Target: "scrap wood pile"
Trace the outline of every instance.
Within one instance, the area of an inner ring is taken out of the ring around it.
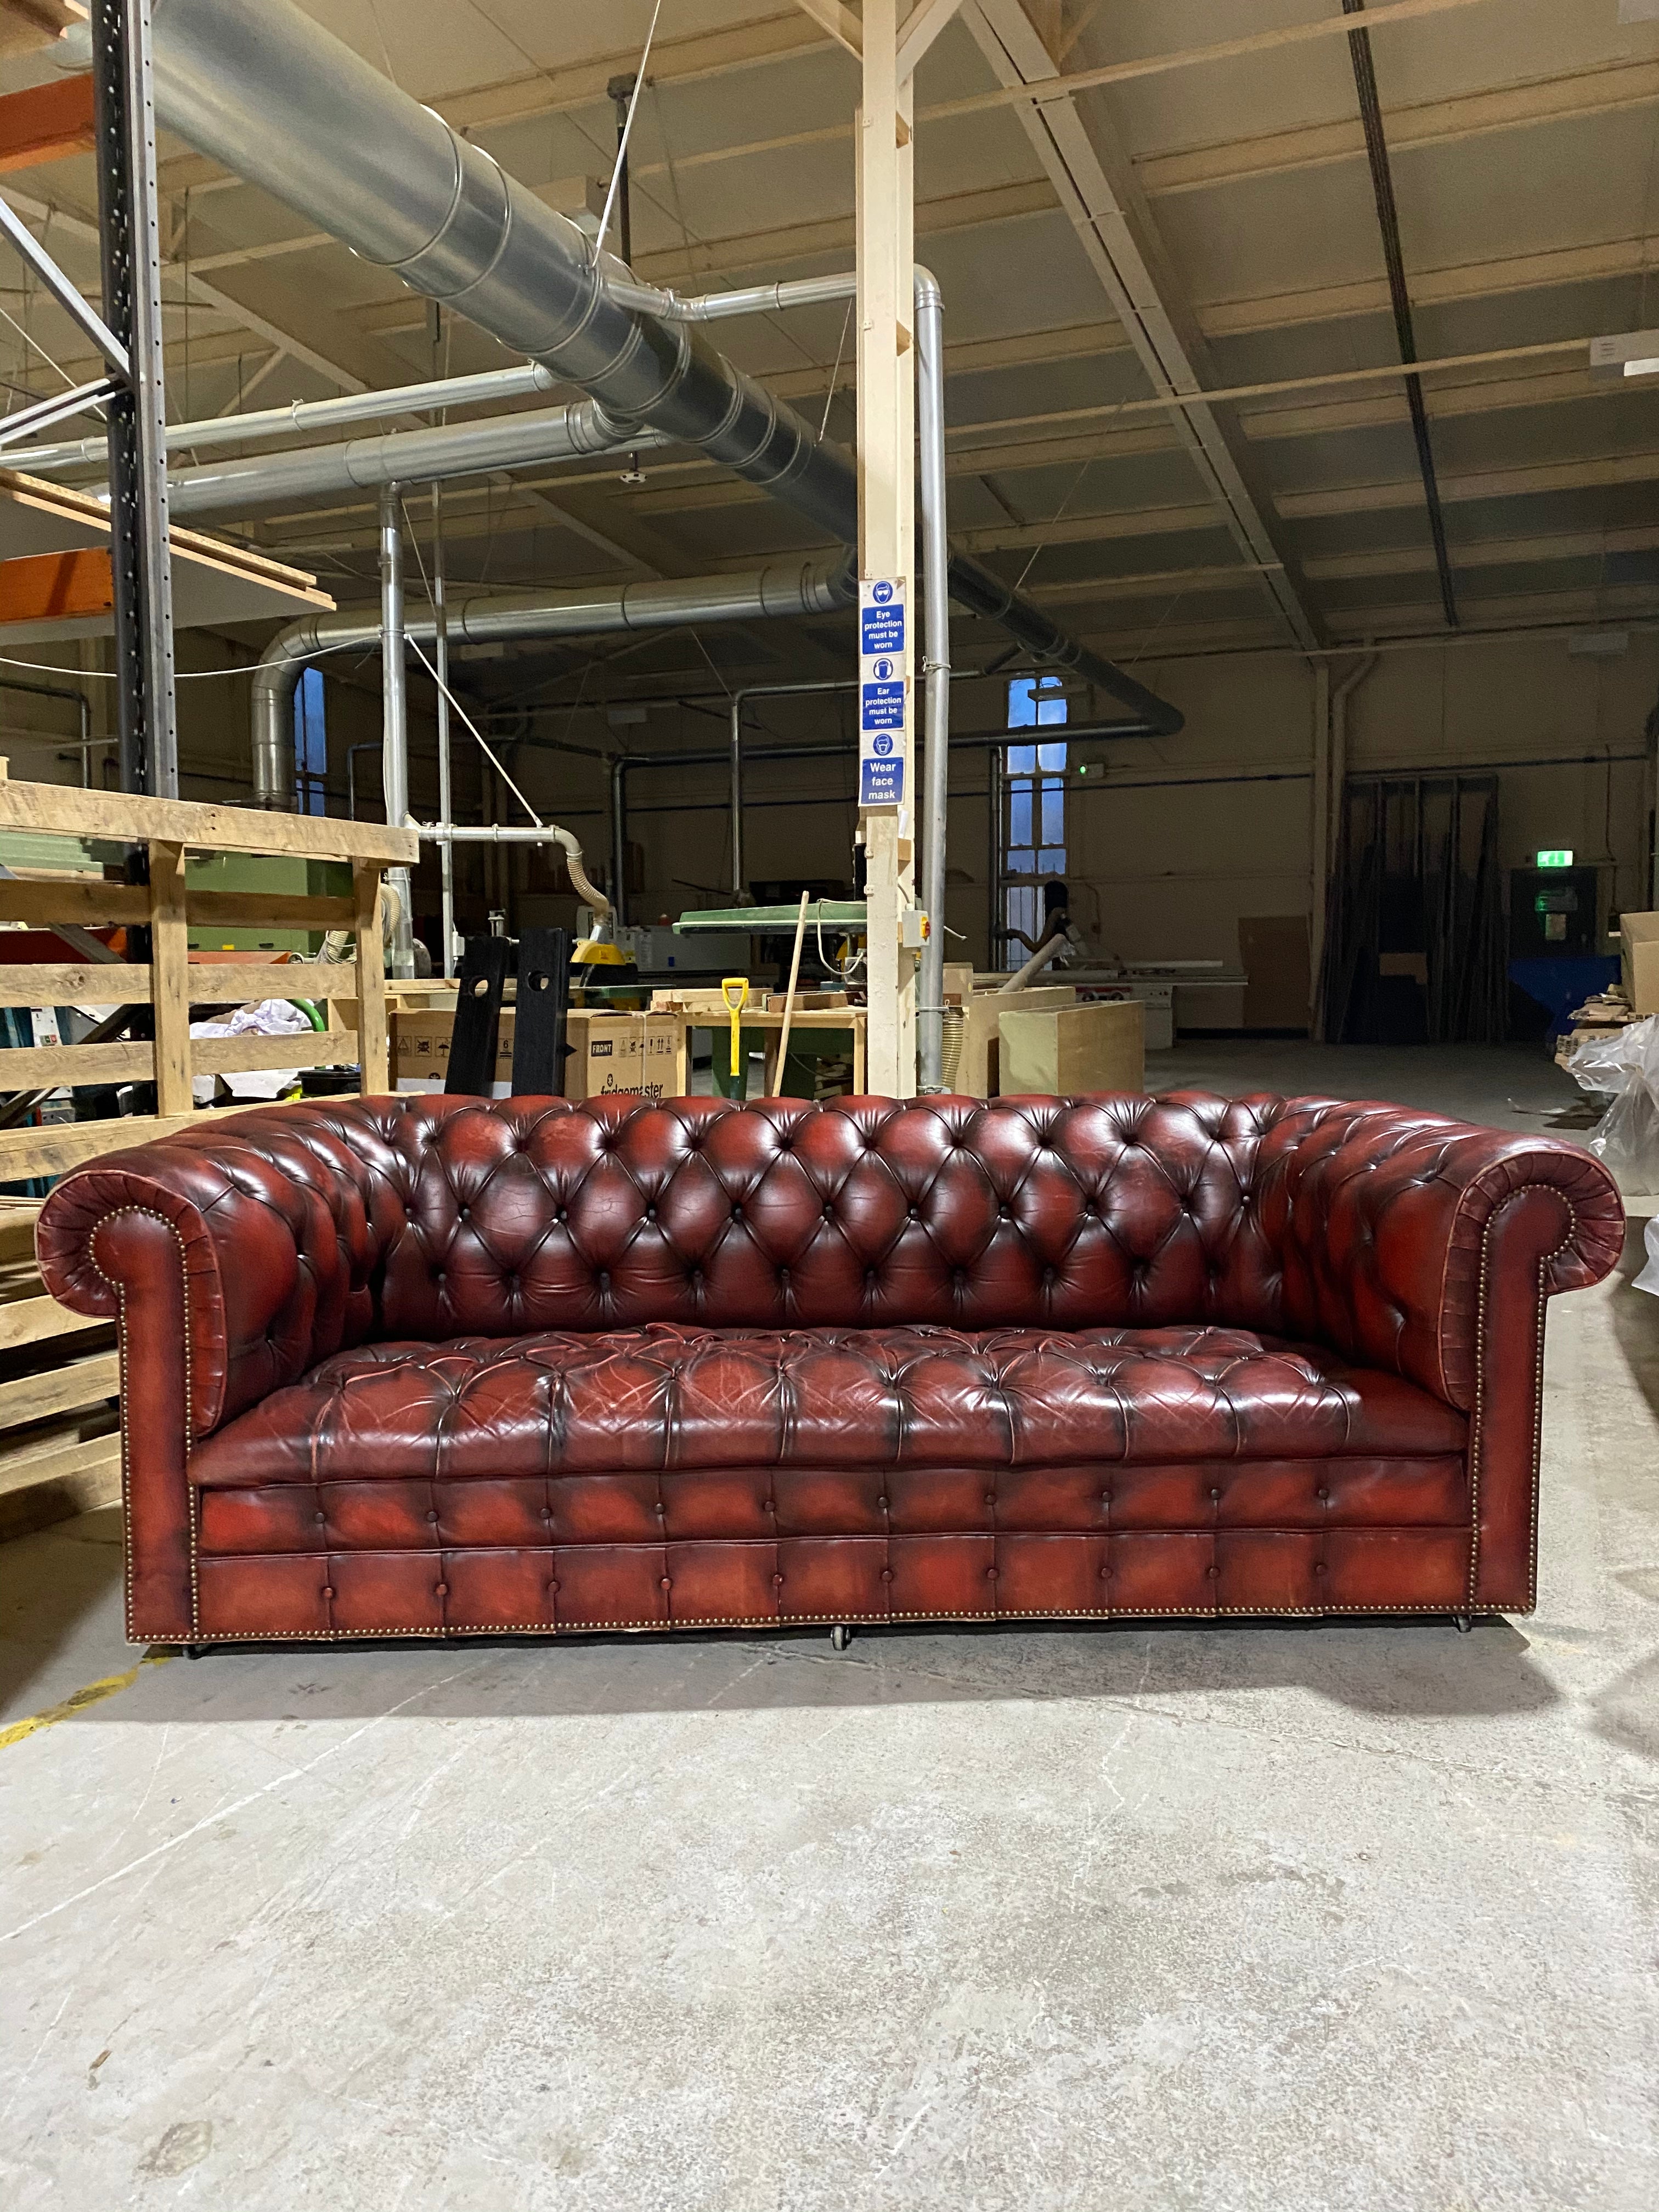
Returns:
[[[1559,1064],[1568,1070],[1581,1044],[1589,1038],[1604,1037],[1625,1029],[1638,1018],[1622,987],[1616,983],[1589,997],[1572,1013],[1570,1027],[1563,1030],[1558,1040],[1555,1057]]]

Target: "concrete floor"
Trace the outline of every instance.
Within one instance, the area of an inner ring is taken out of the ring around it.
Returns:
[[[1618,1283],[1557,1302],[1550,1321],[1539,1613],[1461,1638],[1440,1625],[865,1633],[839,1658],[822,1635],[258,1653],[139,1667],[129,1686],[0,1748],[0,2196],[8,2208],[198,2205],[246,2212],[1648,2212],[1659,2197],[1659,1305]],[[138,1660],[121,1642],[117,1530],[100,1515],[0,1551],[4,1716],[35,1716]],[[1401,1096],[1537,1128],[1565,1091],[1535,1054],[1369,1054],[1197,1043],[1169,1056],[1176,1080]]]

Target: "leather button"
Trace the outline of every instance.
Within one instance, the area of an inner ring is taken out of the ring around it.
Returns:
[[[665,1505],[663,1502],[659,1501],[656,1503],[654,1510],[659,1517],[665,1517]]]
[[[772,1579],[774,1586],[777,1588],[782,1587],[784,1583],[784,1577],[780,1573],[775,1575]]]
[[[324,1585],[320,1595],[326,1600],[332,1600],[336,1594],[333,1585]]]
[[[826,1222],[834,1219],[834,1209],[827,1203],[823,1207],[822,1212],[822,1218]]]
[[[548,1582],[547,1588],[550,1595],[556,1595],[560,1588],[558,1581],[555,1579]]]
[[[1322,1502],[1328,1502],[1330,1495],[1328,1488],[1322,1486],[1316,1491],[1316,1497]]]
[[[550,1522],[553,1517],[550,1508],[543,1507],[541,1516],[544,1522]]]
[[[448,1595],[448,1584],[441,1582],[434,1586],[434,1595],[441,1598]]]
[[[660,1580],[660,1587],[665,1591],[672,1588],[672,1579],[665,1575]]]
[[[994,1580],[998,1578],[999,1570],[994,1565],[986,1570],[987,1578]]]
[[[319,1510],[313,1515],[314,1524],[320,1527],[325,1524],[325,1516],[323,1511]]]
[[[884,1494],[878,1497],[876,1502],[878,1509],[885,1513],[889,1509],[889,1499]]]
[[[1102,1503],[1109,1507],[1112,1502],[1113,1493],[1109,1488],[1101,1492]]]
[[[985,1493],[985,1504],[989,1509],[994,1509],[997,1502],[995,1492]]]
[[[890,1569],[884,1568],[881,1571],[881,1578],[884,1583],[890,1583],[894,1578],[893,1571]]]
[[[1206,1570],[1206,1574],[1209,1578],[1217,1578],[1218,1575],[1218,1567],[1212,1564]]]
[[[1326,1566],[1324,1562],[1315,1562],[1314,1573],[1317,1576],[1323,1576],[1326,1571]]]
[[[1209,1493],[1212,1502],[1218,1503],[1222,1495],[1221,1490],[1218,1487],[1212,1487]]]
[[[1109,1565],[1103,1565],[1100,1570],[1100,1579],[1106,1580],[1111,1578],[1112,1570]]]

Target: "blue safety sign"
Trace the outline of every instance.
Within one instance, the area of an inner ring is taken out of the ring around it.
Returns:
[[[906,644],[905,610],[902,601],[880,606],[865,605],[860,609],[860,649],[861,655],[902,655]]]
[[[860,729],[864,731],[902,731],[905,722],[905,686],[902,681],[865,683],[861,686]]]
[[[904,797],[904,763],[902,757],[896,753],[887,758],[865,758],[860,762],[860,804],[865,806],[902,805]]]

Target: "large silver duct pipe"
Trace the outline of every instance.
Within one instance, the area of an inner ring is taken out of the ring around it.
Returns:
[[[663,629],[689,623],[821,615],[848,607],[857,594],[850,559],[778,563],[757,571],[700,579],[638,582],[603,590],[471,594],[451,602],[446,611],[449,644],[537,641],[610,633]],[[320,654],[349,649],[378,650],[383,638],[380,610],[346,610],[296,619],[267,643],[252,680],[252,744],[256,804],[283,809],[292,805],[294,771],[293,702],[301,670]],[[424,644],[435,639],[438,623],[430,610],[404,611],[403,636]]]
[[[708,344],[692,325],[633,309],[611,289],[633,279],[611,257],[596,263],[580,231],[503,173],[500,166],[285,0],[153,0],[155,104],[165,124],[236,174],[261,185],[352,248],[594,397],[611,419],[692,447],[776,495],[845,544],[857,540],[857,477],[852,459]],[[1167,735],[1182,726],[1180,714],[1114,665],[1081,646],[979,564],[958,556],[951,565],[952,594],[973,611],[989,614],[1036,654],[1073,669]]]

